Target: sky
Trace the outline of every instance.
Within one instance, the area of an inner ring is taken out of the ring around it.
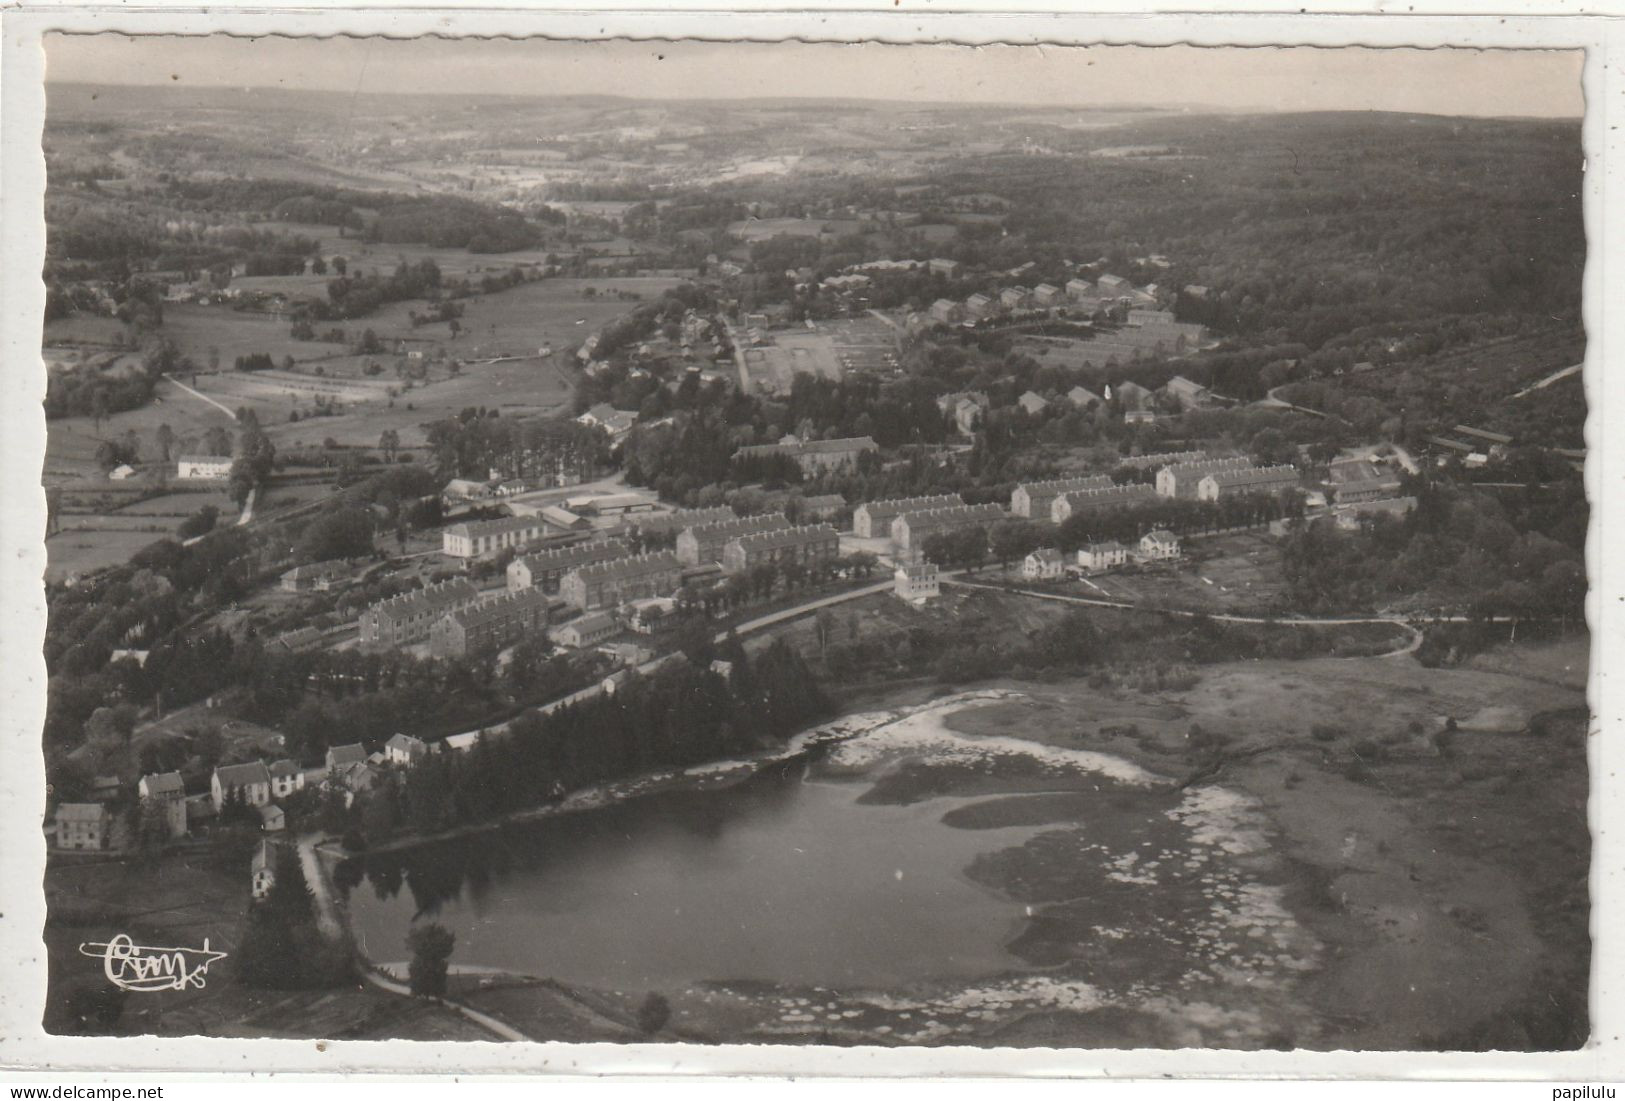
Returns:
[[[366,93],[604,94],[643,98],[855,97],[894,100],[1102,106],[1125,104],[1207,108],[1221,111],[1384,110],[1448,115],[1578,117],[1583,114],[1580,51],[1328,48],[983,46],[775,43],[751,43],[349,38],[313,39],[50,34],[46,39],[48,81],[207,86],[265,86]]]

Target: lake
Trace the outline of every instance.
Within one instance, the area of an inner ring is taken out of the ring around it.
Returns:
[[[963,871],[978,855],[1024,841],[1032,828],[961,830],[942,824],[943,814],[971,800],[937,797],[905,806],[859,803],[868,780],[813,778],[815,763],[798,757],[724,788],[652,794],[610,806],[551,817],[367,861],[367,881],[350,893],[351,924],[363,951],[377,961],[406,959],[405,936],[414,920],[438,920],[458,937],[453,961],[621,990],[658,989],[705,980],[747,979],[830,986],[870,986],[985,975],[1024,966],[1002,947],[1019,931],[1025,908],[967,879]]]

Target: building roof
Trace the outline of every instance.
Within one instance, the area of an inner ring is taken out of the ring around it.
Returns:
[[[1091,488],[1066,492],[1058,495],[1055,502],[1066,501],[1069,508],[1094,502],[1122,500],[1127,501],[1152,498],[1157,495],[1154,487],[1144,483],[1131,483],[1122,485],[1114,485],[1102,488]]]
[[[846,503],[845,497],[837,493],[811,496],[802,498],[802,504],[804,508],[821,509],[838,509],[844,507]]]
[[[275,848],[269,840],[262,840],[257,847],[251,860],[251,874],[256,874],[261,871],[269,869],[274,873],[276,864],[275,859]]]
[[[478,599],[478,591],[472,583],[463,579],[452,579],[441,583],[392,597],[372,605],[367,609],[384,618],[404,617],[423,612],[431,613],[440,609],[446,609]]]
[[[1101,397],[1083,386],[1075,386],[1066,395],[1067,399],[1076,405],[1081,406],[1101,403]]]
[[[340,767],[364,762],[367,757],[367,753],[363,745],[359,743],[351,743],[346,745],[330,746],[327,752],[327,761],[330,767]]]
[[[839,537],[834,528],[826,524],[815,524],[742,534],[731,540],[729,544],[737,544],[743,552],[751,552],[799,546],[817,542],[838,542]]]
[[[229,465],[233,462],[232,456],[202,455],[193,454],[177,456],[177,463],[212,464],[221,463]]]
[[[410,751],[427,749],[427,743],[415,737],[401,733],[395,733],[386,743],[386,749],[397,749]]]
[[[643,533],[673,531],[681,531],[687,528],[725,520],[734,519],[736,515],[731,508],[721,506],[707,509],[681,509],[661,514],[650,514],[629,518],[626,523]]]
[[[1156,529],[1142,536],[1142,541],[1148,541],[1164,543],[1178,543],[1178,538],[1172,532],[1165,529]]]
[[[1260,486],[1294,484],[1299,483],[1300,475],[1296,468],[1289,465],[1278,465],[1266,467],[1250,467],[1242,469],[1214,471],[1205,476],[1203,480],[1212,479],[1219,488],[1245,488],[1251,486]]]
[[[787,518],[780,514],[762,514],[754,516],[731,518],[685,529],[685,534],[700,542],[726,542],[737,536],[787,528],[792,526]]]
[[[1170,464],[1162,468],[1177,480],[1219,471],[1227,471],[1254,467],[1252,460],[1244,456],[1229,456],[1208,458]]]
[[[453,536],[460,535],[467,538],[484,537],[541,528],[544,524],[540,518],[533,516],[514,516],[482,521],[472,521],[455,524],[443,529],[444,533]]]
[[[553,600],[542,588],[533,587],[502,594],[456,610],[448,614],[450,618],[465,629],[503,620],[516,615],[524,614],[538,607],[545,609]]]
[[[218,766],[214,772],[223,787],[242,787],[254,784],[270,784],[270,772],[262,761],[254,761],[245,763]]]
[[[900,515],[905,512],[960,506],[966,504],[958,493],[941,495],[871,501],[860,504],[857,508],[872,518]]]
[[[1059,550],[1054,548],[1039,548],[1030,553],[1028,557],[1039,562],[1050,563],[1059,563],[1063,560]]]
[[[274,804],[266,804],[258,807],[257,811],[263,822],[268,823],[276,819],[285,818],[285,813],[282,808]]]
[[[1118,541],[1106,541],[1095,543],[1091,543],[1081,549],[1092,554],[1102,554],[1126,551],[1126,546]]]
[[[681,565],[671,552],[657,552],[646,554],[628,556],[581,566],[571,571],[584,581],[616,580],[665,571],[678,571]]]
[[[179,772],[167,772],[146,775],[142,777],[140,782],[145,784],[149,797],[185,794],[184,780]]]
[[[522,565],[531,572],[544,572],[554,570],[566,570],[579,566],[626,556],[630,553],[628,545],[620,540],[608,540],[600,542],[585,542],[526,555],[516,559],[515,565]]]
[[[1185,377],[1176,375],[1168,380],[1164,388],[1182,393],[1193,395],[1206,392],[1207,388]]]
[[[940,573],[939,567],[934,563],[922,562],[915,564],[904,564],[897,567],[894,574],[901,574],[909,580],[922,580],[934,578]]]
[[[912,531],[924,530],[932,528],[953,526],[985,520],[1003,519],[1007,514],[1002,507],[993,503],[974,505],[961,504],[947,507],[902,513],[898,518]]]
[[[615,627],[618,623],[613,615],[603,612],[586,614],[560,626],[560,631],[572,630],[579,634],[590,634]]]
[[[1109,475],[1083,475],[1065,478],[1018,483],[1015,491],[1025,491],[1029,497],[1038,496],[1054,496],[1062,493],[1093,488],[1107,488],[1114,484]]]
[[[97,803],[63,803],[58,806],[56,816],[58,822],[103,822],[107,817],[109,812],[104,805]]]

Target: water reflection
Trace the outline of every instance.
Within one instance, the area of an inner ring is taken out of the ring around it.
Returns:
[[[724,789],[662,793],[595,810],[539,820],[404,852],[372,855],[358,860],[367,887],[351,892],[351,914],[364,950],[378,960],[400,959],[410,922],[432,917],[458,934],[454,963],[490,966],[599,986],[660,987],[706,979],[759,979],[839,985],[983,974],[1020,965],[1001,947],[1018,929],[1021,907],[969,881],[962,872],[977,854],[1022,841],[1030,829],[955,830],[939,820],[956,800],[934,799],[907,806],[859,804],[865,783],[810,780],[806,761],[791,761]]]

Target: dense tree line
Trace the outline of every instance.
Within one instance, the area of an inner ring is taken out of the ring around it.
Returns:
[[[1308,611],[1367,609],[1394,602],[1466,605],[1485,614],[1582,619],[1586,582],[1583,554],[1586,509],[1582,488],[1572,485],[1498,496],[1463,486],[1436,484],[1421,488],[1418,509],[1403,519],[1380,517],[1366,520],[1357,531],[1340,530],[1328,520],[1320,520],[1289,533],[1283,545],[1284,568],[1294,606]]]
[[[733,670],[727,677],[702,663],[673,660],[651,675],[635,675],[611,692],[544,714],[530,712],[514,720],[504,736],[481,738],[468,753],[434,753],[368,799],[387,804],[383,810],[363,810],[359,816],[383,827],[366,840],[376,844],[398,825],[425,834],[483,821],[554,800],[571,790],[650,772],[684,768],[742,754],[779,741],[829,712],[828,700],[797,651],[782,639],[750,658],[736,642],[722,649]]]

